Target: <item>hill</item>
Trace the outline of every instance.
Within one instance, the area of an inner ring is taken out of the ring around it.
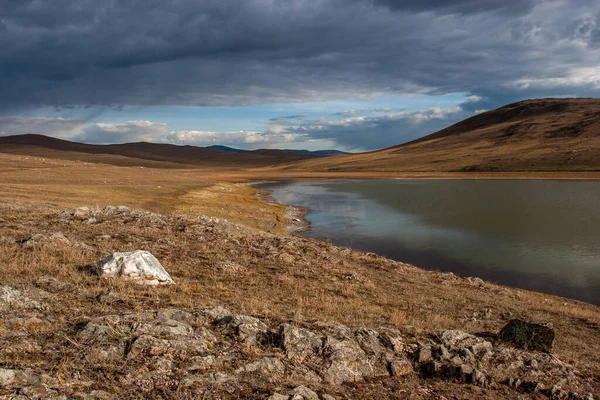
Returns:
[[[374,152],[304,161],[281,168],[288,171],[359,172],[373,171],[382,172],[427,172],[476,171],[485,172],[504,171],[509,172],[532,171],[600,171],[600,99],[540,99],[522,101],[471,117],[440,131],[411,142]]]
[[[317,156],[282,150],[263,150],[234,152],[218,148],[212,148],[184,145],[160,144],[144,142],[120,144],[100,145],[77,143],[41,135],[28,134],[0,137],[0,152],[58,159],[89,161],[125,166],[130,165],[141,165],[155,167],[165,166],[182,167],[182,165],[194,166],[225,167],[231,168],[268,166],[313,158]]]
[[[305,149],[298,150],[296,149],[285,149],[282,151],[288,151],[298,153],[323,157],[333,156],[334,155],[339,155],[350,154],[352,153],[345,152],[338,150],[320,150],[312,151]],[[220,145],[212,145],[207,147],[209,148],[216,149],[226,151],[239,153],[240,152],[248,152],[248,150],[233,148],[228,146]]]

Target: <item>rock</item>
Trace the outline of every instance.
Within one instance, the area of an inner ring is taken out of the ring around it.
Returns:
[[[492,310],[489,308],[485,308],[483,312],[483,319],[492,319],[493,313],[492,315]]]
[[[472,383],[479,386],[484,387],[486,387],[488,382],[487,381],[487,377],[482,372],[478,370],[474,370],[472,374]]]
[[[236,373],[258,373],[264,378],[271,382],[275,381],[281,377],[285,372],[285,366],[278,358],[274,357],[264,357],[259,360],[248,364],[236,370]]]
[[[231,261],[222,261],[224,262],[220,262],[215,266],[221,271],[227,273],[236,274],[244,271],[245,269],[243,266],[235,262]]]
[[[304,360],[308,356],[319,352],[323,345],[323,337],[315,334],[305,329],[288,324],[284,324],[280,326],[279,333],[281,344],[288,358],[300,361]]]
[[[379,334],[379,338],[382,344],[386,347],[391,349],[396,355],[401,356],[405,348],[405,344],[400,332],[390,329],[382,329]]]
[[[221,306],[217,306],[217,307],[210,309],[204,310],[203,313],[204,314],[213,320],[216,321],[220,320],[227,316],[233,314],[228,310]]]
[[[466,364],[462,364],[459,368],[458,370],[459,378],[460,378],[462,382],[470,382],[472,381],[472,377],[474,370],[470,365]]]
[[[317,393],[313,391],[309,388],[305,386],[301,385],[293,389],[293,393],[302,397],[303,399],[308,400],[319,400],[319,397]]]
[[[447,349],[444,345],[440,345],[439,348],[439,358],[442,360],[448,360],[452,358],[452,355]]]
[[[192,372],[207,370],[211,368],[215,365],[216,361],[214,356],[210,355],[207,356],[195,357],[191,360],[192,364],[185,369]]]
[[[503,327],[499,333],[499,339],[520,348],[527,350],[547,352],[551,352],[552,350],[555,338],[555,333],[554,329],[547,325],[532,323],[517,319],[512,319],[507,325]]]
[[[485,283],[481,278],[475,277],[469,277],[465,279],[470,283],[477,286],[482,287],[486,284]]]
[[[268,400],[289,400],[290,396],[283,395],[278,393],[275,393],[273,394],[266,399]]]
[[[90,208],[86,206],[76,208],[72,216],[78,219],[86,219],[90,214]]]
[[[172,279],[157,259],[150,253],[146,251],[138,250],[138,251],[115,253],[96,263],[95,268],[96,272],[102,277],[111,278],[119,277],[132,280],[140,284],[149,285],[170,284],[174,283]]]
[[[127,356],[132,358],[144,355],[153,357],[167,355],[180,354],[183,352],[190,354],[201,353],[207,350],[207,343],[202,340],[190,339],[186,340],[182,339],[173,339],[173,340],[158,338],[148,335],[142,335],[135,340],[130,346],[130,350]]]
[[[0,310],[12,307],[20,309],[32,309],[41,308],[41,304],[38,302],[28,297],[18,290],[8,286],[0,286]]]
[[[407,360],[399,360],[397,359],[390,362],[389,366],[390,374],[395,377],[399,377],[408,375],[413,372],[413,367],[411,363]]]
[[[419,363],[425,363],[431,360],[432,356],[431,346],[423,346],[419,351],[418,353],[417,360]]]
[[[229,315],[217,321],[217,326],[225,327],[225,330],[239,337],[246,345],[252,345],[256,343],[260,340],[262,335],[266,334],[268,329],[266,325],[258,319],[253,317],[242,315]]]
[[[37,385],[41,383],[42,379],[40,375],[35,373],[12,369],[8,369],[0,368],[0,388],[11,389],[17,388],[25,386]]]
[[[328,336],[325,341],[326,344],[323,350],[324,357],[331,363],[322,373],[324,380],[333,385],[339,385],[346,382],[353,382],[361,380],[365,376],[372,376],[374,372],[374,367],[370,362],[366,354],[354,340],[345,340],[339,341]]]
[[[448,330],[444,331],[441,331],[440,337],[443,345],[448,349],[455,351],[460,351],[466,348],[470,348],[474,346],[482,346],[486,348],[492,348],[491,343],[486,341],[485,340],[465,332],[457,330]]]
[[[50,236],[43,234],[36,234],[28,238],[21,241],[21,245],[24,247],[32,247],[38,245],[42,243],[51,242],[63,244],[67,245],[71,245],[71,241],[61,232],[54,232]]]
[[[354,332],[354,337],[357,342],[366,354],[374,361],[380,358],[386,352],[386,348],[384,347],[377,331],[366,329],[356,329]]]
[[[108,315],[96,318],[87,323],[83,329],[76,334],[77,339],[86,343],[102,342],[114,335],[124,335],[120,327],[121,317],[116,315]]]
[[[328,394],[322,394],[322,396],[321,396],[323,400],[337,400],[336,398]]]

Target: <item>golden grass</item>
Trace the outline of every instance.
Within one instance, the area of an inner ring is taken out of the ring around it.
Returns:
[[[240,179],[244,173],[226,175],[197,170],[156,170],[25,159],[14,156],[0,156],[0,219],[0,236],[21,239],[37,233],[63,232],[69,239],[94,246],[94,251],[84,251],[77,247],[52,243],[26,248],[10,243],[0,243],[0,282],[19,288],[46,287],[41,278],[52,277],[65,286],[47,300],[49,306],[43,316],[54,324],[55,330],[35,329],[30,333],[36,340],[61,349],[53,355],[19,351],[5,347],[0,352],[0,364],[15,363],[16,357],[28,365],[46,364],[71,373],[80,356],[66,343],[80,324],[99,315],[137,312],[164,307],[176,307],[188,310],[221,305],[238,312],[279,320],[294,320],[299,322],[330,321],[365,327],[390,326],[429,330],[455,328],[471,331],[498,331],[510,316],[552,323],[558,332],[556,351],[558,357],[596,375],[600,374],[597,356],[600,352],[600,308],[581,302],[488,284],[482,289],[463,280],[384,259],[375,255],[355,252],[319,241],[275,235],[281,230],[274,222],[274,215],[280,216],[283,208],[259,203],[252,188],[230,183]],[[169,287],[145,288],[123,281],[98,279],[79,267],[98,260],[113,251],[126,251],[135,249],[149,250],[158,257],[178,284]],[[108,204],[145,208],[166,213],[167,226],[156,226],[107,220],[97,224],[62,221],[56,217],[63,208]],[[198,222],[177,222],[168,218],[181,213],[220,216],[241,224]],[[472,318],[487,308],[492,310],[492,319]],[[98,300],[109,293],[115,301]],[[223,268],[233,264],[242,268]]]

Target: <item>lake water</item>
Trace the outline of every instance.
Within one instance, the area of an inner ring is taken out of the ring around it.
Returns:
[[[263,184],[258,186],[272,191],[273,198],[279,203],[302,206],[310,210],[306,217],[311,225],[305,236],[327,240],[334,244],[377,253],[399,261],[410,263],[426,269],[449,271],[461,276],[475,276],[497,283],[575,298],[600,305],[600,182],[588,181],[518,180],[346,180],[311,182],[296,181]]]

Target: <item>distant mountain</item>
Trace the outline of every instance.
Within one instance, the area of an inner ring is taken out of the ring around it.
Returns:
[[[352,154],[352,153],[340,151],[341,150],[318,150],[314,151],[306,150],[299,150],[287,149],[285,150],[303,154],[308,154],[317,156],[322,157],[328,157],[338,155],[345,155]]]
[[[289,171],[390,172],[491,171],[600,171],[600,99],[560,99],[525,100],[471,117],[442,130],[414,141],[378,151],[324,159],[317,158],[282,167]]]
[[[249,151],[241,149],[233,148],[228,146],[220,145],[210,145],[212,146],[207,146],[207,148],[219,150],[236,153],[248,152]]]
[[[351,153],[341,151],[337,150],[320,150],[312,151],[304,149],[303,150],[289,149],[284,149],[280,151],[283,151],[311,155],[322,157],[327,157],[337,155],[346,155]],[[226,151],[233,152],[248,152],[248,150],[244,150],[230,147],[222,145],[212,145],[206,147],[209,148]],[[267,149],[256,150],[258,151],[262,151]]]
[[[0,152],[29,155],[49,158],[70,159],[119,165],[138,165],[159,166],[163,163],[168,163],[172,167],[179,165],[238,168],[269,166],[303,160],[318,157],[313,155],[280,150],[233,151],[214,148],[151,143],[144,142],[106,145],[95,145],[72,142],[42,135],[27,134],[11,136],[0,137]]]

